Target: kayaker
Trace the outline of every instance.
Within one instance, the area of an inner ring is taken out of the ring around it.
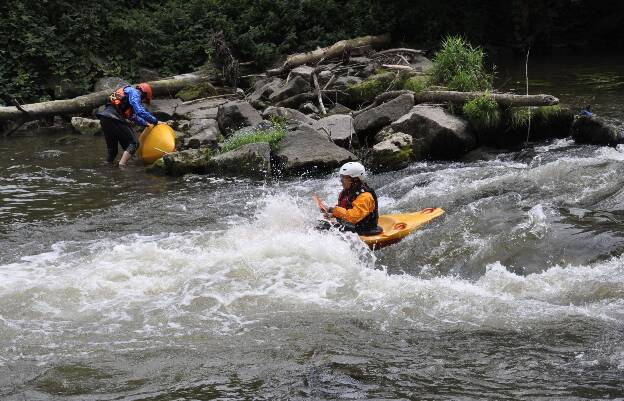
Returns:
[[[134,87],[127,85],[121,86],[110,95],[109,102],[102,111],[96,114],[100,121],[103,130],[108,152],[107,162],[112,164],[118,154],[118,144],[124,151],[119,162],[119,167],[125,167],[129,159],[137,150],[139,143],[133,131],[129,125],[130,120],[141,126],[148,127],[162,123],[144,108],[142,103],[150,105],[152,98],[152,89],[148,83],[141,83]]]
[[[372,188],[371,188],[363,181],[365,173],[365,168],[360,162],[349,162],[340,167],[340,178],[343,190],[340,192],[337,205],[333,207],[327,207],[320,199],[316,198],[320,208],[325,214],[327,218],[336,218],[338,227],[345,231],[352,231],[362,235],[376,235],[383,231],[378,225],[378,205],[377,196]]]

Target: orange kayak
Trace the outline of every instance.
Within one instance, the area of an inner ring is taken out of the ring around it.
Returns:
[[[151,164],[166,154],[175,151],[175,135],[173,130],[169,125],[163,124],[159,124],[151,128],[146,128],[140,136],[139,139],[139,147],[137,152],[138,158],[146,164]]]
[[[411,213],[386,215],[379,215],[378,224],[384,231],[380,234],[369,236],[359,236],[371,249],[379,249],[398,242],[422,225],[429,222],[445,213],[443,209],[439,208],[425,208],[420,211]]]

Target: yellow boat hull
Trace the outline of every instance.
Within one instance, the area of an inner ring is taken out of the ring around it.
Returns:
[[[175,151],[175,135],[173,130],[169,125],[163,124],[159,124],[151,128],[146,128],[140,136],[139,141],[140,144],[137,152],[138,158],[146,164],[151,164],[166,154]]]
[[[370,236],[359,236],[371,249],[378,249],[398,242],[422,225],[444,214],[444,210],[440,208],[427,208],[420,211],[411,213],[387,215],[379,215],[378,224],[384,230],[381,234]]]

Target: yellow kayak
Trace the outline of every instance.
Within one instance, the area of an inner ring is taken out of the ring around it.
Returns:
[[[175,135],[173,130],[169,125],[163,124],[159,124],[151,128],[146,128],[142,133],[139,138],[138,158],[146,164],[151,164],[166,154],[175,151]]]
[[[384,230],[381,234],[370,236],[359,236],[371,249],[378,249],[398,242],[422,225],[444,214],[444,210],[440,208],[427,208],[417,212],[403,214],[383,215],[379,215],[378,224]]]

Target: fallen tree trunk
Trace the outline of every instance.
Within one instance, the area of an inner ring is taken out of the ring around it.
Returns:
[[[76,114],[94,109],[106,103],[110,94],[109,90],[91,93],[71,99],[59,100],[37,103],[21,105],[20,108],[12,106],[0,107],[0,121],[14,120],[18,121],[28,121],[50,116]],[[195,84],[208,80],[208,77],[195,74],[184,74],[167,79],[148,82],[152,88],[154,95],[162,95],[167,94],[172,96],[180,90],[187,86]]]
[[[527,106],[545,106],[554,105],[559,103],[559,99],[551,95],[544,94],[534,95],[521,95],[506,93],[463,92],[453,91],[423,91],[414,94],[415,103],[427,103],[444,102],[461,104],[481,96],[487,95],[501,105],[512,107]]]
[[[288,56],[283,66],[280,68],[268,71],[269,75],[278,75],[286,72],[295,67],[306,64],[312,64],[325,59],[342,56],[346,51],[365,46],[369,46],[379,48],[390,43],[391,39],[390,34],[375,36],[368,36],[339,41],[330,46],[325,48],[321,48],[308,52],[295,54]]]

